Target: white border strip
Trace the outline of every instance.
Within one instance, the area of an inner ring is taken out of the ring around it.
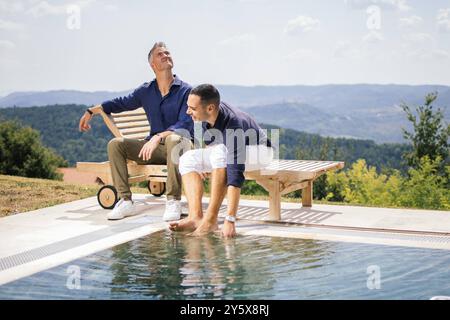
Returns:
[[[148,235],[165,229],[167,228],[166,222],[147,225],[119,233],[115,235],[104,238],[58,253],[24,264],[11,268],[5,270],[0,273],[0,285],[2,285],[31,275],[69,262],[95,253]]]

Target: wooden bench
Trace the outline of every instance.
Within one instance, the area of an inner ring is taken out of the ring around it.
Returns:
[[[297,190],[302,190],[302,206],[311,208],[312,204],[313,181],[328,171],[344,168],[344,162],[333,161],[285,160],[274,160],[265,170],[245,171],[246,180],[254,180],[269,192],[269,220],[281,220],[281,196]],[[143,107],[132,111],[109,115],[103,112],[101,108],[96,107],[93,112],[101,115],[105,123],[115,137],[120,137],[138,139],[143,139],[149,135],[150,127]],[[113,184],[109,161],[103,162],[77,162],[77,172],[93,172],[97,174],[97,182],[102,186],[97,194],[98,203],[105,209],[112,209],[118,200],[117,192]],[[139,165],[133,161],[128,161],[129,183],[148,181],[148,189],[152,195],[161,196],[165,191],[165,183],[167,179],[167,165]]]

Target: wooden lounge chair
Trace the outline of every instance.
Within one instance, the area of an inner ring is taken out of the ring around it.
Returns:
[[[297,190],[302,190],[302,206],[307,207],[312,207],[312,200],[313,182],[320,176],[328,171],[343,168],[345,162],[333,161],[284,160],[274,160],[265,170],[245,171],[245,179],[254,180],[269,192],[269,220],[281,220],[281,196]],[[105,123],[115,137],[142,139],[148,135],[150,128],[145,112],[142,107],[133,111],[107,115],[101,108],[96,108],[93,112],[101,115]],[[102,186],[97,195],[98,202],[105,209],[112,209],[118,200],[117,192],[113,185],[109,162],[77,162],[77,171],[82,172],[93,172],[97,174],[97,182]],[[165,191],[165,184],[167,177],[167,165],[139,165],[133,161],[128,161],[129,183],[148,181],[148,189],[152,195],[161,196]]]

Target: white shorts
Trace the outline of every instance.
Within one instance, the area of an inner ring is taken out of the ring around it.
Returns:
[[[190,150],[186,152],[180,157],[179,166],[179,171],[182,176],[191,172],[208,173],[212,172],[212,170],[219,168],[227,168],[227,147],[223,144],[219,144],[207,148],[201,149]],[[269,165],[272,161],[274,156],[272,148],[264,145],[251,145],[246,147],[246,159],[245,163],[246,171],[250,171],[259,170]]]

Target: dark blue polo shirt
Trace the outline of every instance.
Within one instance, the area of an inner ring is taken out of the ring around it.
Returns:
[[[271,148],[271,142],[254,119],[246,113],[223,102],[219,104],[219,114],[213,126],[211,126],[206,122],[202,122],[205,144],[210,145],[218,144],[222,143],[226,145],[228,149],[227,160],[227,186],[232,185],[241,188],[245,180],[244,174],[245,170],[245,155],[246,157],[245,147],[249,145],[265,145]],[[214,136],[214,133],[208,134],[208,129],[216,129],[222,133],[222,141],[217,141]],[[242,130],[242,135],[235,130]]]
[[[192,87],[188,84],[184,82],[175,75],[174,80],[167,95],[162,97],[155,79],[149,83],[145,83],[139,87],[127,96],[103,102],[102,105],[104,112],[108,114],[134,110],[142,106],[146,112],[151,129],[150,134],[145,140],[149,140],[155,134],[166,131],[172,131],[176,132],[181,129],[189,131],[190,138],[193,137],[193,122],[191,117],[186,114],[187,108],[187,98]]]

